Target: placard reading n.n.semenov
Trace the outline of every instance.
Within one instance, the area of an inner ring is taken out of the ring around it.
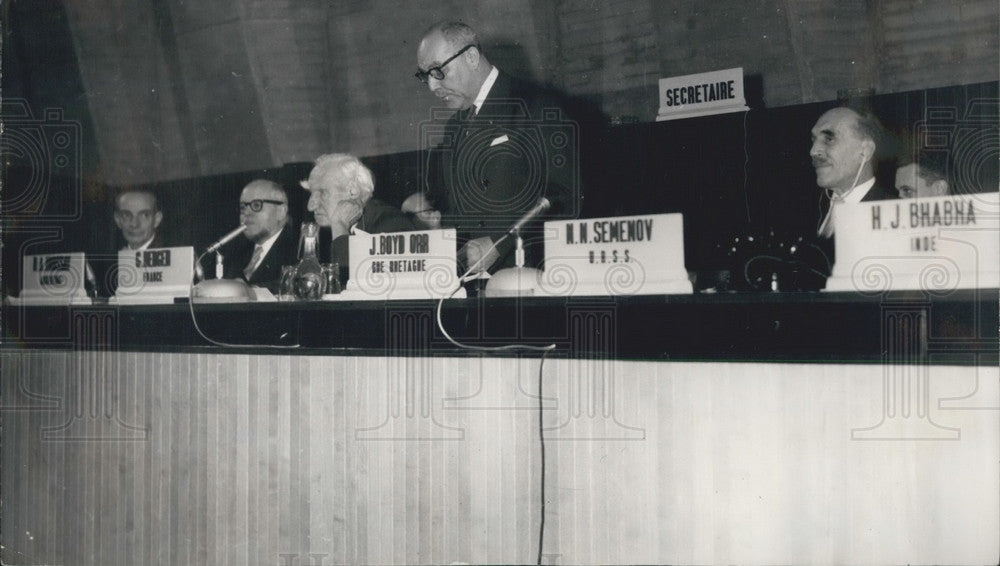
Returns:
[[[449,295],[458,285],[456,254],[456,231],[452,229],[426,231],[355,235],[350,237],[349,245],[350,261],[350,278],[344,292],[335,297],[339,300],[377,300],[438,298]],[[465,297],[464,288],[454,296]]]
[[[545,268],[536,294],[555,296],[578,295],[680,294],[692,292],[692,286],[687,276],[684,260],[682,215],[678,213],[545,222]]]
[[[826,286],[827,291],[846,290],[874,293],[896,290],[922,290],[940,292],[961,288],[997,288],[1000,283],[1000,192],[956,196],[865,202],[854,205],[837,205],[834,216],[836,259],[832,275]]]
[[[660,104],[656,120],[658,121],[750,110],[745,101],[742,67],[730,69],[659,79]]]

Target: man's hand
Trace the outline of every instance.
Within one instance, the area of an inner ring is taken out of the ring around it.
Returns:
[[[467,268],[472,268],[469,274],[478,274],[485,271],[495,263],[499,257],[499,254],[494,246],[490,237],[484,236],[467,242],[458,252],[458,261],[464,264]]]
[[[333,238],[350,233],[350,227],[356,223],[361,217],[363,213],[363,206],[357,202],[352,200],[340,200],[336,208],[330,216],[331,230],[333,234]]]

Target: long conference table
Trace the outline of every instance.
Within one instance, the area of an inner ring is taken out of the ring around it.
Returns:
[[[440,311],[443,325],[457,341],[480,346],[556,344],[552,352],[462,350],[447,340],[436,325],[436,301],[344,302],[119,306],[5,307],[2,364],[2,556],[4,564],[355,564],[534,563],[541,547],[542,562],[568,564],[993,563],[1000,552],[1000,373],[998,369],[998,291],[994,289],[947,292],[706,294],[659,296],[449,300]]]

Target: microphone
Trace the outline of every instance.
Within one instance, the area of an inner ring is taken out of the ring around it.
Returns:
[[[224,245],[239,235],[246,229],[246,225],[241,225],[230,232],[213,244],[206,250],[205,254],[211,253],[216,251]]]
[[[540,197],[536,205],[528,211],[508,230],[508,235],[519,231],[523,226],[551,207],[550,201],[544,197]]]

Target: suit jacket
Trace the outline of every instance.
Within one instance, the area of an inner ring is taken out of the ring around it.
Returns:
[[[882,185],[877,181],[861,200],[861,202],[868,202],[882,200],[889,200],[898,198],[898,193],[893,189],[888,189]],[[818,247],[826,256],[831,266],[835,258],[834,238],[818,237]],[[818,230],[830,207],[831,202],[824,191],[821,196],[820,207],[819,205],[820,214],[819,218],[816,222],[816,229]]]
[[[448,119],[442,130],[444,143],[433,149],[429,157],[428,196],[442,214],[442,226],[457,228],[460,247],[467,240],[489,235],[495,242],[526,212],[535,206],[541,197],[547,198],[554,206],[545,216],[576,217],[582,196],[579,168],[579,130],[566,114],[563,102],[554,95],[500,72],[478,113],[460,111]],[[536,265],[542,260],[541,235],[542,217],[521,230],[527,245],[527,264]],[[510,238],[498,247],[500,258],[489,271],[514,265],[514,240]]]
[[[898,199],[898,194],[894,189],[890,189],[883,186],[877,181],[860,201],[865,202]],[[818,208],[819,212],[819,216],[815,223],[817,231],[826,216],[831,204],[831,200],[826,195],[826,191],[822,191]]]
[[[388,205],[376,198],[372,198],[365,204],[362,215],[357,224],[357,228],[368,233],[378,233],[412,231],[419,229],[411,217],[402,212],[397,208]],[[339,264],[342,281],[346,282],[349,277],[350,260],[349,253],[349,235],[343,235],[336,238],[330,243],[329,251],[325,250],[326,246],[321,244],[320,253],[320,258],[328,258],[330,262]]]
[[[876,181],[876,183],[862,199],[862,202],[885,200],[892,200],[898,198],[898,192],[893,188],[887,188],[883,186]]]
[[[290,219],[282,229],[274,243],[268,252],[261,260],[256,269],[248,280],[244,276],[243,272],[252,257],[255,244],[246,238],[241,237],[222,249],[224,258],[224,276],[229,279],[242,279],[255,286],[265,287],[273,293],[277,293],[280,282],[282,265],[295,265],[298,261],[298,246],[299,242],[298,229]]]

